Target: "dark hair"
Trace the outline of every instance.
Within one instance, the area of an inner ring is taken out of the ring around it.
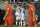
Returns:
[[[30,4],[30,2],[28,1],[26,2]]]
[[[21,6],[23,5],[18,5]]]
[[[9,1],[7,0],[6,1],[9,3]]]

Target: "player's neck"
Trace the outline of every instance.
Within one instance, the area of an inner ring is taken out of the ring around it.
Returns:
[[[29,6],[31,5],[30,3]]]
[[[7,6],[9,5],[8,3]]]

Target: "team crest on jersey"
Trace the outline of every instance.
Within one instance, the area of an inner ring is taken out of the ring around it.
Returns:
[[[30,9],[33,10],[33,8]]]
[[[6,9],[9,10],[9,9],[10,8]]]

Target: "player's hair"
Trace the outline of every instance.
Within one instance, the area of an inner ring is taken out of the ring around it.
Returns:
[[[9,3],[9,1],[8,0],[4,1]]]
[[[30,2],[29,1],[25,2],[30,4]]]

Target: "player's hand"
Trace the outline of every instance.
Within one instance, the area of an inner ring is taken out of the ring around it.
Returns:
[[[2,19],[5,20],[5,17]]]

